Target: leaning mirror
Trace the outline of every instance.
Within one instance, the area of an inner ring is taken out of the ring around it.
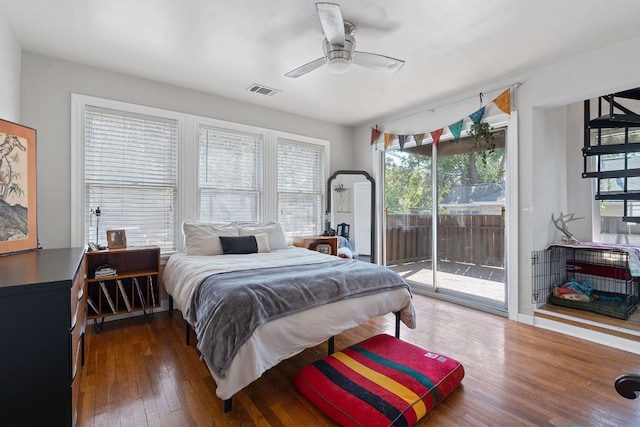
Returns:
[[[347,246],[355,258],[371,262],[375,261],[375,185],[374,180],[366,171],[344,170],[338,170],[328,180],[326,192],[327,208],[327,217],[324,232],[330,234],[334,233],[340,237],[339,245]]]

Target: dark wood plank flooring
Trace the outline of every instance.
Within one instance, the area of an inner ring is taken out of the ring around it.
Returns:
[[[466,375],[461,386],[420,421],[417,426],[640,426],[640,400],[628,400],[618,395],[613,386],[615,378],[624,373],[640,373],[640,356],[512,321],[501,317],[420,295],[414,295],[419,328],[410,331],[403,324],[401,336],[404,340],[458,359],[465,367]],[[234,397],[234,408],[231,413],[223,414],[223,403],[215,396],[215,384],[193,345],[186,346],[184,340],[185,323],[179,311],[155,313],[152,324],[138,318],[105,323],[103,333],[97,334],[87,324],[86,361],[81,379],[78,426],[329,426],[334,425],[295,389],[291,379],[297,370],[326,354],[326,344],[319,345],[281,363]],[[393,334],[393,316],[387,315],[335,337],[337,350],[379,333]]]

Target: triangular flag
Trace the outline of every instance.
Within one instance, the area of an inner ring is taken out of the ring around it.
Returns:
[[[407,136],[405,135],[398,135],[400,150],[402,151],[404,147]]]
[[[483,106],[483,107],[473,113],[469,116],[473,123],[478,123],[483,119],[486,107]]]
[[[493,101],[501,110],[507,114],[510,114],[511,107],[510,102],[510,89],[507,89]]]
[[[464,119],[462,119],[448,126],[449,129],[457,142],[459,141],[461,133],[463,127],[463,123]]]
[[[432,138],[436,148],[438,148],[439,141],[444,129],[442,128],[441,128],[434,131],[430,132],[430,134]]]
[[[413,135],[416,146],[421,146],[425,136],[425,133],[421,133],[419,134],[415,134]]]
[[[389,146],[390,146],[391,142],[395,136],[395,134],[388,133],[384,133],[384,148],[386,151]]]
[[[371,140],[370,145],[372,145],[376,142],[379,137],[381,133],[381,131],[377,129],[377,125],[376,128],[372,128],[371,136]]]

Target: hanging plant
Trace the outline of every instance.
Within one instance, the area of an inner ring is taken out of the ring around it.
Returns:
[[[479,122],[473,122],[469,130],[468,135],[474,139],[473,149],[479,151],[483,163],[486,164],[487,160],[487,155],[493,153],[496,148],[495,136],[493,135],[494,129],[488,122],[477,121]]]
[[[334,186],[334,191],[338,192],[336,193],[341,193],[345,191],[346,189],[343,184],[336,184],[338,185]]]

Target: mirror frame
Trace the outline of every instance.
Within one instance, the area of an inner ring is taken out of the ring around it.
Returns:
[[[331,175],[327,181],[326,194],[326,212],[331,213],[331,200],[332,182],[336,179],[338,175],[363,175],[371,184],[371,247],[370,262],[375,263],[375,252],[376,230],[375,228],[376,224],[375,211],[376,213],[375,186],[375,180],[368,172],[359,170],[338,170]]]

